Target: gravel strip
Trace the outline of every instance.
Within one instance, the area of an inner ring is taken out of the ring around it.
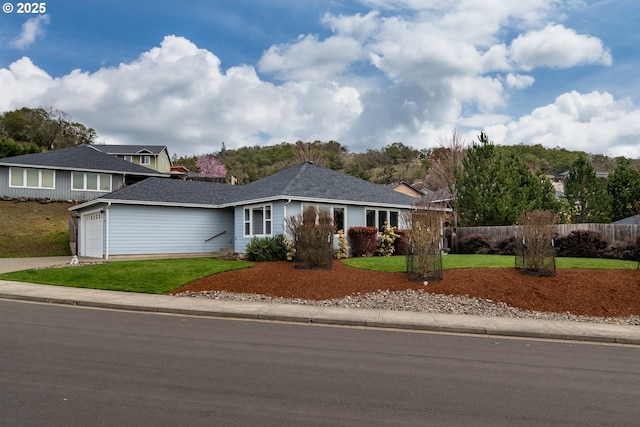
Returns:
[[[175,295],[181,297],[206,298],[225,301],[234,301],[257,302],[280,304],[295,304],[317,306],[407,311],[434,313],[479,315],[501,317],[556,320],[629,325],[640,325],[640,316],[609,318],[580,315],[574,315],[570,313],[540,312],[518,309],[501,302],[454,295],[431,294],[421,290],[391,291],[378,290],[377,292],[355,295],[337,299],[317,301],[293,298],[283,298],[254,294],[234,293],[223,291],[186,292]]]

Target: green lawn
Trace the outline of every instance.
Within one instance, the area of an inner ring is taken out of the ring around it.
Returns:
[[[515,260],[514,256],[493,255],[459,255],[449,254],[443,256],[443,269],[466,268],[509,268],[515,266]],[[374,257],[352,258],[344,260],[343,263],[350,266],[369,270],[391,272],[402,272],[406,271],[406,262],[404,256],[394,256],[390,257]],[[610,259],[576,258],[556,258],[558,268],[581,268],[604,269],[636,269],[638,264],[637,261],[627,261]]]
[[[173,259],[134,261],[120,261],[63,268],[36,269],[0,274],[0,280],[8,280],[75,287],[158,294],[164,293],[200,278],[217,273],[252,266],[252,263],[244,261],[230,261],[211,258],[186,258],[184,259]]]
[[[183,259],[171,259],[136,261],[119,261],[73,267],[27,270],[16,272],[0,274],[0,280],[10,280],[63,286],[158,294],[162,294],[203,277],[221,272],[249,267],[254,264],[246,261],[229,261],[210,258],[187,258]],[[513,268],[515,261],[513,256],[488,255],[444,255],[443,260],[443,269],[459,268]],[[376,257],[354,258],[343,260],[346,265],[369,270],[393,272],[402,272],[406,271],[404,255],[391,257]],[[631,269],[637,269],[637,262],[605,259],[557,258],[557,268]]]

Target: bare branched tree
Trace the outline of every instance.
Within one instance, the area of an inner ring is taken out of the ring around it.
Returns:
[[[304,142],[300,140],[295,143],[296,152],[299,163],[310,162],[323,166],[325,166],[325,159],[323,151],[323,146],[321,141],[308,142]]]
[[[436,193],[436,198],[455,198],[456,194],[456,173],[462,170],[462,164],[466,151],[466,142],[460,133],[455,128],[449,137],[442,138],[440,142],[441,146],[431,151],[429,155],[430,166],[425,176],[425,180],[430,189]]]

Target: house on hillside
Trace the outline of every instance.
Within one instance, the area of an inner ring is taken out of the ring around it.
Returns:
[[[310,163],[304,163],[243,186],[218,183],[151,178],[71,208],[78,218],[78,255],[102,258],[113,256],[150,254],[183,254],[229,252],[244,253],[247,245],[253,237],[265,237],[285,233],[285,219],[300,214],[305,207],[313,206],[330,213],[338,230],[346,230],[354,226],[374,226],[380,229],[387,220],[391,226],[405,227],[403,220],[405,214],[414,207],[416,199],[388,188]]]
[[[168,150],[166,146],[146,145],[125,145],[103,144],[95,144],[92,146],[107,154],[113,155],[123,160],[152,169],[159,172],[167,174],[171,172],[171,168],[172,164]]]
[[[423,198],[424,194],[405,181],[399,181],[401,182],[396,182],[386,185],[395,191],[399,192],[418,199]]]
[[[81,145],[64,149],[4,158],[0,159],[0,197],[85,201],[100,197],[149,177],[168,177],[168,174],[163,174],[118,158],[98,150],[92,145]]]

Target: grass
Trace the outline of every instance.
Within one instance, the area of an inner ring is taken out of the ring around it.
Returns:
[[[156,294],[162,294],[203,277],[218,273],[252,266],[252,263],[244,261],[230,261],[211,258],[186,258],[184,259],[173,259],[134,261],[121,261],[61,268],[36,269],[0,274],[0,280],[8,280],[75,287]]]
[[[70,203],[56,202],[43,204],[38,202],[24,202],[0,201],[0,257],[66,256],[70,255],[68,223]]]
[[[516,265],[514,256],[493,255],[462,255],[450,254],[443,256],[443,269],[472,268],[512,268]],[[344,264],[354,267],[370,270],[386,272],[406,272],[406,262],[404,256],[393,256],[391,257],[374,257],[352,258],[343,260]],[[576,258],[556,258],[558,268],[580,268],[603,269],[637,269],[638,261],[628,261],[612,259]]]

